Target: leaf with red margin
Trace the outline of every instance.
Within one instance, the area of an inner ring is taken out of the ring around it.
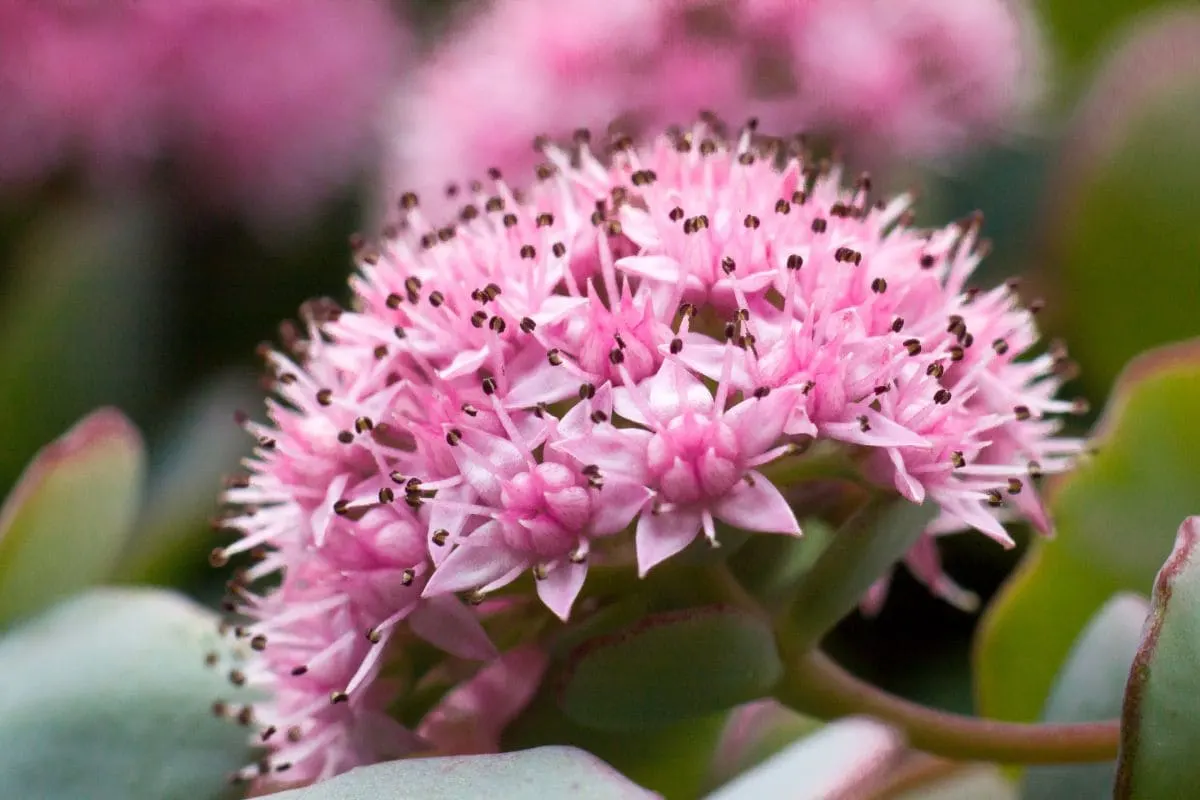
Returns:
[[[141,436],[118,410],[106,408],[93,412],[37,454],[0,510],[0,626],[7,625],[79,590],[106,581],[113,574],[140,507],[145,458]]]
[[[1050,504],[1058,538],[1036,543],[985,613],[975,640],[974,666],[978,708],[983,716],[1028,722],[1038,718],[1057,672],[1084,626],[1112,595],[1121,591],[1144,592],[1170,549],[1179,520],[1198,510],[1200,500],[1200,339],[1150,351],[1130,364],[1121,377],[1096,432],[1100,451],[1050,487]]]
[[[1200,703],[1200,571],[1200,517],[1190,517],[1180,527],[1174,549],[1155,579],[1151,612],[1127,684],[1122,715],[1122,736],[1114,797],[1118,800],[1150,799],[1194,796],[1200,781]]]

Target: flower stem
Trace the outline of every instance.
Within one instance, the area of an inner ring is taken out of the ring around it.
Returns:
[[[851,675],[826,656],[816,650],[792,662],[775,694],[778,700],[800,712],[829,719],[856,714],[868,715],[892,725],[903,732],[912,747],[946,758],[970,761],[987,761],[1010,764],[1053,764],[1109,761],[1117,757],[1119,726],[1117,721],[1070,724],[1028,724],[1004,722],[944,712],[919,705],[883,691]]]

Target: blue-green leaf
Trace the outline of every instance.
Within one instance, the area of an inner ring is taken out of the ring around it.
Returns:
[[[1056,681],[1043,714],[1043,721],[1055,723],[1085,722],[1115,719],[1120,716],[1124,691],[1130,666],[1141,639],[1142,629],[1149,611],[1149,603],[1140,596],[1123,593],[1115,596],[1099,611],[1078,639]],[[1098,764],[1031,767],[1027,770],[1021,796],[1026,800],[1056,800],[1067,797],[1085,800],[1111,798],[1116,763]]]
[[[542,747],[530,750],[490,755],[401,760],[358,769],[312,786],[271,795],[278,800],[460,800],[464,798],[503,798],[507,800],[549,800],[553,798],[571,798],[575,800],[649,800],[658,796],[633,784],[602,761],[581,750],[568,747]]]
[[[252,760],[246,728],[213,716],[211,709],[216,698],[237,699],[220,671],[205,666],[206,653],[222,653],[215,615],[176,594],[145,589],[98,589],[64,603],[0,639],[0,748],[0,797],[45,800],[126,800],[207,800],[230,796],[227,775]]]

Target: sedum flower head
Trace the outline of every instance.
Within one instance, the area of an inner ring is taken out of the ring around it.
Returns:
[[[244,775],[269,782],[320,779],[362,763],[437,746],[431,720],[410,734],[384,712],[415,687],[405,671],[388,668],[412,648],[432,645],[456,660],[495,657],[487,631],[497,617],[542,606],[565,621],[595,564],[629,565],[643,576],[699,539],[719,545],[721,524],[746,531],[797,536],[801,526],[775,476],[819,439],[841,447],[881,489],[942,509],[929,534],[972,528],[1011,545],[1000,520],[1014,511],[1044,530],[1049,522],[1028,479],[1066,468],[1080,443],[1054,436],[1068,403],[1054,399],[1062,354],[1025,357],[1038,338],[1031,313],[1008,286],[978,292],[967,284],[983,253],[977,217],[935,231],[912,228],[908,197],[876,200],[866,176],[847,183],[839,166],[811,162],[792,147],[747,129],[727,140],[715,123],[664,136],[642,148],[620,138],[598,154],[581,135],[570,148],[545,147],[537,182],[521,194],[495,173],[460,196],[460,218],[450,225],[427,218],[409,193],[378,246],[357,245],[352,311],[319,301],[304,308],[305,330],[286,329],[285,351],[266,353],[276,386],[267,424],[246,423],[259,444],[246,476],[227,492],[240,540],[213,553],[217,564],[248,550],[259,558],[232,583],[236,610],[248,620],[239,630],[262,654],[239,679],[268,687],[273,698],[252,712],[257,734],[272,754]],[[520,708],[470,684],[450,696],[480,717],[489,737]],[[925,582],[952,600],[961,590],[941,578],[935,550],[925,541],[910,560]],[[486,599],[525,574],[533,574],[537,600],[512,591]],[[480,685],[493,687],[501,660]]]

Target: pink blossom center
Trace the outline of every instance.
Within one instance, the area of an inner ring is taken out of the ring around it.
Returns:
[[[577,356],[580,367],[592,374],[614,379],[616,375],[610,355],[615,347],[621,351],[622,364],[635,381],[653,375],[660,361],[653,328],[653,318],[648,309],[636,308],[628,298],[624,298],[613,309],[606,309],[593,299],[590,313],[571,322],[572,332],[577,338]]]
[[[724,421],[688,411],[674,418],[651,438],[647,451],[647,468],[652,481],[665,501],[676,504],[689,504],[722,496],[734,486],[743,474],[736,432]]]
[[[553,463],[542,463],[528,471],[520,473],[504,483],[501,490],[501,502],[504,509],[504,536],[506,544],[518,550],[548,557],[559,556],[577,546],[581,535],[592,515],[592,502],[586,487],[582,485],[576,473],[564,465]]]

